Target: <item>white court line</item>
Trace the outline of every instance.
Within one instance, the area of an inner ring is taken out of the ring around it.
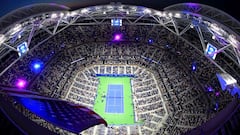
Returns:
[[[117,90],[121,90],[121,94],[120,92],[116,91],[111,91],[110,89],[110,91],[115,93],[113,93],[114,97],[112,99],[113,104],[110,104],[109,99],[110,98],[112,97],[107,97],[108,100],[106,101],[108,101],[106,106],[107,108],[107,112],[109,112],[109,110],[111,107],[115,109],[117,107],[119,107],[120,108],[121,106],[120,112],[123,112],[124,108],[123,103],[124,102],[123,87],[120,87],[122,88]],[[115,99],[119,99],[115,97],[117,96],[117,93],[120,93],[121,97],[120,98],[121,99],[120,102],[122,103],[117,102],[117,100]],[[112,94],[108,94],[106,95],[110,95]]]

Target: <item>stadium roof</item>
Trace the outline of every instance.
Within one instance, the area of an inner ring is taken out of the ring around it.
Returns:
[[[19,8],[8,13],[0,18],[0,31],[13,23],[21,20],[30,16],[42,13],[54,11],[62,11],[71,9],[67,7],[66,6],[53,3],[39,3],[41,4],[37,4],[29,5]]]
[[[80,16],[84,18],[89,18],[89,15],[86,15],[83,10],[88,10],[91,14],[92,23],[101,23],[94,18],[98,17],[108,19],[104,13],[105,11],[113,15],[117,12],[122,13],[129,12],[130,14],[126,17],[133,17],[141,19],[143,17],[147,19],[153,19],[149,23],[156,25],[161,25],[176,35],[181,37],[184,34],[191,28],[196,27],[196,35],[201,42],[202,47],[200,51],[205,51],[206,45],[205,41],[215,44],[219,44],[217,53],[223,52],[233,61],[239,66],[240,64],[239,42],[240,36],[239,38],[240,25],[238,21],[225,12],[204,4],[186,3],[182,3],[163,7],[164,4],[158,7],[165,8],[161,10],[155,10],[156,6],[150,5],[153,4],[160,5],[160,3],[151,2],[149,6],[154,8],[149,8],[147,6],[140,6],[144,4],[136,3],[136,11],[133,11],[134,6],[128,4],[120,3],[113,3],[101,4],[109,1],[98,1],[94,4],[98,3],[102,6],[83,6],[86,5],[95,5],[91,2],[85,3],[81,0],[83,8],[79,8],[75,10],[73,5],[70,5],[75,2],[71,3],[61,2],[67,6],[56,4],[37,4],[29,6],[26,6],[10,13],[0,19],[0,42],[2,49],[0,47],[0,57],[5,56],[8,52],[6,48],[18,52],[16,48],[23,40],[28,41],[27,44],[30,44],[31,38],[34,34],[36,32],[42,29],[53,36],[57,33],[59,26],[67,25],[69,26],[78,21]],[[179,14],[183,17],[176,17],[175,14]],[[111,9],[108,9],[108,5],[115,8]],[[50,31],[51,27],[55,27],[53,31]],[[16,38],[19,36],[22,37],[21,40]],[[219,65],[218,67],[224,72]],[[68,6],[73,6],[70,8],[66,7]],[[141,13],[145,13],[142,17]],[[69,17],[71,18],[69,23]],[[131,24],[135,24],[135,21]]]
[[[179,3],[191,2],[204,4],[207,5],[215,7],[231,15],[237,19],[238,19],[239,21],[240,17],[237,11],[238,11],[237,7],[232,5],[236,4],[235,3],[235,0],[227,0],[229,1],[223,0],[217,0],[219,1],[213,0],[208,0],[204,1],[200,0],[190,0],[192,1],[186,0],[170,0],[166,1],[158,0],[153,0],[149,1],[145,0],[146,1],[138,0],[131,1],[129,0],[80,0],[50,0],[52,1],[44,0],[33,0],[35,1],[27,0],[22,1],[14,0],[10,0],[12,1],[6,0],[1,0],[0,11],[0,17],[5,15],[10,12],[19,8],[21,8],[28,5],[43,3],[54,3],[62,5],[69,7],[74,10],[79,8],[82,7],[92,6],[102,4],[108,4],[111,2],[120,2],[123,4],[138,5],[153,8],[159,10],[161,10],[166,7],[172,5]]]

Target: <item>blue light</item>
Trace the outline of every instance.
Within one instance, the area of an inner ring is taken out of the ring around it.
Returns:
[[[154,42],[152,41],[154,40],[150,39],[149,38],[148,43],[152,44]]]
[[[197,65],[195,61],[192,63],[192,71],[196,71],[197,69]]]
[[[193,64],[192,69],[194,72],[196,69],[196,68]]]
[[[44,64],[43,63],[41,60],[33,60],[30,65],[30,69],[35,73],[39,73],[42,69]]]
[[[219,106],[217,101],[215,104],[215,106],[214,110],[217,111]]]
[[[167,44],[165,46],[166,49],[170,49],[171,47],[171,45]]]
[[[38,69],[42,66],[38,63],[35,63],[34,66],[35,69]]]
[[[208,89],[208,92],[212,92],[213,90],[213,88],[211,87],[206,88]]]

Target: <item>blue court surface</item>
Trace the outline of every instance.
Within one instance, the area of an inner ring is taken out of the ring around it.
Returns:
[[[108,113],[124,113],[124,109],[123,96],[123,85],[119,84],[110,84],[109,86],[108,84],[108,89],[106,99],[106,103],[105,112]]]

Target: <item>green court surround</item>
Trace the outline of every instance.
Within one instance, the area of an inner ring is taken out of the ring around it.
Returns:
[[[95,100],[94,109],[95,112],[97,113],[107,121],[108,125],[128,125],[135,124],[134,117],[133,104],[132,99],[131,82],[131,78],[129,77],[98,77],[100,82],[98,86],[97,96]],[[105,112],[106,100],[106,96],[109,84],[122,84],[124,92],[123,91],[124,97],[124,113],[119,114],[117,113],[107,113]]]

